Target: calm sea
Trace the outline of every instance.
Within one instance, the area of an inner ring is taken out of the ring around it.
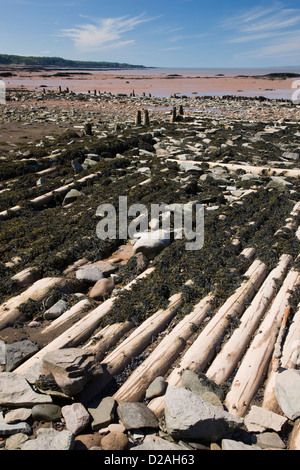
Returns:
[[[300,66],[288,66],[284,67],[257,68],[170,68],[166,67],[156,68],[134,69],[126,70],[110,70],[111,73],[121,74],[156,75],[171,75],[175,74],[180,75],[186,75],[194,77],[196,76],[203,77],[209,76],[210,77],[222,75],[229,77],[243,75],[247,75],[251,76],[256,75],[263,75],[271,73],[296,73],[300,74]]]

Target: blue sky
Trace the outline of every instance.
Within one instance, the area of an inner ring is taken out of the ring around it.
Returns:
[[[40,0],[0,0],[0,52],[20,55],[59,56],[69,59],[114,61],[160,67],[254,67],[300,65],[300,0],[262,1],[182,0]]]

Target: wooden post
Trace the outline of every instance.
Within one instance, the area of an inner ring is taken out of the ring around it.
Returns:
[[[172,113],[171,112],[170,122],[173,123],[176,121],[176,108],[177,107],[173,106]]]
[[[145,126],[149,126],[150,124],[150,122],[148,110],[144,110],[144,114],[143,123]]]
[[[86,135],[92,136],[93,135],[92,130],[92,124],[90,123],[86,123],[84,128],[85,132],[85,136]]]
[[[142,119],[141,115],[141,111],[139,110],[136,111],[135,121],[135,125],[141,125]]]

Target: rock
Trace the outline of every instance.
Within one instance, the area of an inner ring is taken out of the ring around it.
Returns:
[[[151,399],[155,397],[162,396],[165,392],[168,384],[164,378],[165,377],[157,377],[149,386],[146,391],[145,396],[146,399]]]
[[[245,450],[249,451],[250,450],[263,450],[258,447],[259,446],[254,446],[245,444],[242,442],[229,439],[223,439],[221,443],[222,450],[232,451]]]
[[[4,372],[0,374],[0,405],[4,406],[13,407],[17,406],[20,407],[32,406],[36,404],[52,403],[52,400],[50,396],[37,393],[33,390],[25,378],[18,374],[14,374],[13,372]]]
[[[142,444],[132,448],[131,450],[144,451],[160,451],[158,450],[167,451],[184,451],[183,447],[175,443],[170,442],[158,436],[154,435],[147,435],[144,440]]]
[[[295,421],[293,429],[290,435],[289,444],[289,450],[300,450],[300,418],[299,418]]]
[[[6,344],[6,371],[11,372],[19,366],[23,362],[28,359],[36,353],[39,349],[36,344],[28,340],[18,342],[11,344]]]
[[[63,205],[66,205],[71,203],[78,199],[82,194],[82,193],[75,189],[71,189],[66,195],[63,201]]]
[[[294,420],[300,416],[300,371],[295,369],[287,369],[283,371],[278,373],[276,377],[276,382],[274,390],[278,403],[280,407],[283,412],[290,420]]]
[[[90,293],[90,297],[96,300],[107,300],[110,296],[115,286],[113,279],[109,278],[103,278],[105,279],[101,279],[98,281],[96,283],[93,287]]]
[[[77,160],[73,160],[72,162],[72,166],[75,174],[78,174],[83,171],[83,167],[82,166]]]
[[[287,422],[287,418],[279,415],[265,408],[260,407],[253,405],[250,409],[249,413],[244,417],[244,423],[249,433],[250,432],[262,432],[268,429],[278,432],[282,429],[283,425]]]
[[[200,396],[206,402],[223,409],[222,398],[223,400],[223,392],[222,388],[217,385],[203,374],[198,374],[194,372],[187,369],[182,373],[181,387],[185,389],[190,391],[196,395]]]
[[[99,261],[93,264],[95,265],[92,266],[96,266],[100,270],[104,277],[108,277],[112,274],[116,272],[118,268],[118,266],[117,266],[105,261]]]
[[[67,429],[72,432],[75,436],[84,430],[89,424],[90,420],[90,416],[84,406],[80,403],[74,403],[71,405],[67,405],[62,407],[61,412],[65,420],[66,428]]]
[[[32,409],[32,418],[36,421],[54,422],[60,420],[62,416],[61,409],[61,407],[57,405],[53,404],[45,404],[41,405],[35,405]]]
[[[170,234],[161,230],[156,232],[148,232],[139,238],[139,240],[134,244],[133,249],[133,254],[139,253],[143,253],[149,260],[153,259],[167,247],[171,244]]]
[[[219,440],[226,437],[230,433],[244,425],[242,420],[219,408],[206,402],[200,397],[185,389],[169,386],[168,387],[165,397],[165,408],[166,430],[173,438],[180,439],[201,440],[210,442]]]
[[[107,429],[108,429],[109,432],[120,432],[125,433],[126,431],[126,429],[124,425],[123,424],[113,423],[109,425]]]
[[[80,435],[75,437],[74,448],[74,450],[89,450],[93,447],[98,447],[102,444],[101,443],[103,436],[102,436],[98,434],[83,434],[85,435]]]
[[[44,318],[47,320],[52,320],[57,318],[63,314],[68,308],[68,306],[67,302],[61,299],[57,302],[44,313]]]
[[[132,259],[136,260],[136,264],[137,268],[140,273],[144,272],[148,267],[149,265],[149,261],[147,257],[142,253],[140,252],[141,253],[137,253],[130,259]]]
[[[299,153],[291,152],[284,152],[282,156],[285,160],[286,159],[290,160],[295,161],[299,160]]]
[[[82,391],[87,382],[96,377],[99,377],[103,375],[103,370],[100,364],[95,359],[94,355],[80,348],[66,348],[50,352],[43,357],[41,369],[41,374],[54,379],[57,384],[66,395],[73,396]]]
[[[18,433],[14,435],[13,435],[6,439],[5,445],[5,449],[8,450],[17,450],[21,449],[21,445],[29,439],[27,435],[23,433]]]
[[[89,284],[94,284],[98,281],[104,277],[101,271],[98,267],[94,266],[95,267],[85,268],[79,269],[76,273],[76,278]]]
[[[37,430],[37,436],[35,439],[31,439],[22,444],[21,445],[21,450],[50,450],[65,451],[72,450],[74,445],[74,436],[69,430],[57,431],[52,428],[41,428]]]
[[[158,429],[158,421],[154,413],[145,405],[141,403],[120,403],[117,409],[117,412],[120,419],[127,430],[134,429],[151,428]]]
[[[113,397],[106,397],[101,400],[99,405],[95,407],[89,407],[88,410],[91,415],[93,419],[91,426],[94,431],[97,431],[108,426],[112,422],[114,418],[117,404]]]
[[[286,447],[285,443],[281,440],[278,434],[273,432],[266,432],[257,435],[257,445],[262,449],[285,449]]]
[[[110,432],[110,433],[103,437],[101,442],[101,446],[103,450],[114,450],[118,451],[125,450],[128,444],[128,440],[127,436],[123,433],[117,432]]]
[[[4,341],[0,340],[0,373],[6,370],[6,345]]]
[[[28,423],[24,422],[20,422],[15,424],[7,424],[3,422],[0,422],[0,436],[9,436],[11,435],[20,433],[25,434],[31,434],[31,427]]]
[[[271,181],[268,183],[267,188],[268,189],[275,189],[284,190],[289,186],[292,184],[283,178],[277,177],[271,177]]]
[[[31,416],[31,409],[27,408],[18,408],[13,410],[12,410],[5,414],[4,418],[4,422],[7,424],[14,424],[20,422],[24,422],[28,420]]]

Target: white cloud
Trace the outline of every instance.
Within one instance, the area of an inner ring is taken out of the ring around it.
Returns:
[[[289,9],[284,7],[281,3],[277,2],[269,9],[257,7],[229,19],[222,24],[224,30],[232,31],[231,36],[227,40],[228,43],[236,44],[241,43],[258,43],[257,49],[240,54],[240,57],[264,58],[285,57],[290,57],[299,58],[300,30],[300,9]]]
[[[74,42],[75,46],[80,52],[95,51],[110,48],[118,48],[135,44],[135,40],[123,38],[124,34],[132,30],[140,24],[153,20],[154,18],[146,18],[144,13],[135,17],[124,16],[122,17],[93,19],[93,23],[90,23],[79,25],[73,28],[61,30],[59,36],[71,38]]]

